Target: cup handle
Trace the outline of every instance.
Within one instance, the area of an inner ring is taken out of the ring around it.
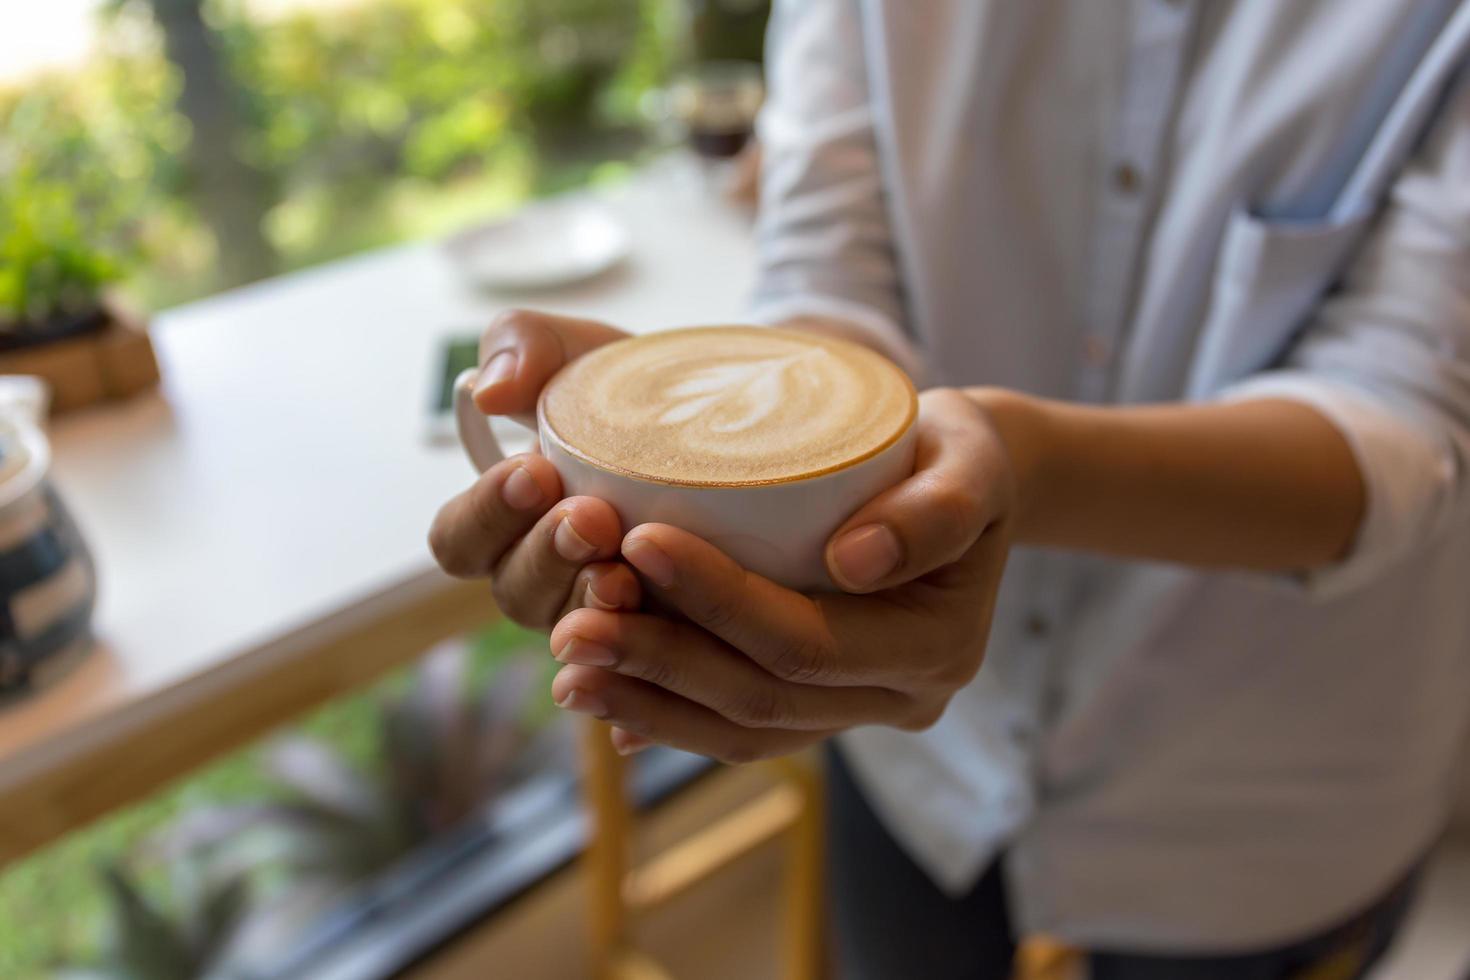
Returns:
[[[484,472],[505,458],[504,453],[490,426],[490,419],[479,410],[473,399],[474,386],[479,374],[477,367],[462,372],[454,381],[454,411],[459,438],[477,472]]]

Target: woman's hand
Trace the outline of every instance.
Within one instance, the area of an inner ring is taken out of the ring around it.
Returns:
[[[565,666],[554,681],[553,697],[564,707],[606,719],[620,729],[614,739],[625,752],[654,740],[735,763],[784,754],[850,726],[878,723],[919,730],[936,722],[953,694],[972,679],[983,658],[993,605],[1009,546],[1009,523],[1016,499],[1016,473],[1000,437],[976,402],[955,391],[933,390],[921,396],[915,475],[862,507],[834,534],[827,551],[828,570],[849,594],[810,597],[787,590],[745,570],[705,541],[665,524],[635,527],[621,543],[622,557],[638,571],[645,592],[683,618],[586,607],[569,613],[553,629],[550,649]]]
[[[456,578],[489,577],[496,603],[509,618],[523,625],[547,629],[568,612],[581,606],[605,610],[638,608],[641,592],[636,576],[617,558],[623,529],[613,508],[602,500],[588,497],[565,498],[555,467],[539,455],[532,453],[508,458],[481,475],[471,488],[443,505],[430,531],[429,544],[439,564]],[[536,401],[546,382],[569,360],[627,334],[601,323],[517,310],[499,315],[481,338],[476,404],[488,415],[509,415],[533,424]]]

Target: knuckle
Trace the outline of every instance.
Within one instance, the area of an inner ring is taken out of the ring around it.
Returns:
[[[977,643],[976,636],[984,637],[988,632],[988,625],[982,617],[971,615],[957,615],[949,618],[946,630],[941,631],[941,644],[951,653],[947,659],[951,662],[964,663],[977,648],[983,649],[984,643]]]
[[[931,665],[931,669],[927,672],[930,685],[944,692],[953,692],[970,683],[978,669],[978,658],[971,653],[974,646],[973,636],[950,644],[945,644],[938,653]]]
[[[685,644],[678,628],[662,620],[643,620],[644,627],[637,641],[627,644],[622,669],[643,681],[666,690],[678,692],[684,688],[684,658],[678,655]]]
[[[465,506],[466,516],[481,533],[492,541],[498,539],[503,531],[503,520],[499,491],[500,475],[492,471],[479,479],[467,492],[465,498]]]
[[[607,723],[627,734],[656,744],[669,746],[675,748],[682,748],[676,736],[665,730],[661,724],[634,716],[607,718]]]
[[[966,550],[979,529],[981,510],[979,501],[971,490],[955,481],[935,476],[930,479],[924,489],[924,499],[930,518],[936,526],[936,540],[949,542],[957,557]]]
[[[725,634],[742,620],[741,590],[728,590],[713,598],[700,610],[700,621],[708,629],[717,634]]]
[[[916,732],[927,730],[937,723],[942,716],[948,700],[933,701],[929,700],[916,700],[902,719],[898,722],[897,727],[905,731]]]
[[[939,651],[936,655],[932,656],[927,664],[915,672],[920,681],[916,688],[942,690],[957,686],[961,676],[959,667],[956,662],[957,658],[944,651]]]
[[[478,532],[479,518],[473,515],[472,490],[462,500],[462,506],[448,505],[437,516],[428,534],[428,546],[435,560],[446,573],[456,578],[473,578],[488,574],[491,563],[491,555],[477,553],[473,545],[482,535]],[[466,526],[466,513],[471,526]]]
[[[927,410],[938,428],[947,432],[969,434],[990,429],[991,423],[988,413],[978,402],[957,388],[936,388],[927,390],[921,397],[922,410]]]
[[[553,542],[554,522],[544,521],[523,538],[517,549],[521,577],[526,580],[528,589],[546,593],[570,588],[581,568],[569,568],[557,553]]]
[[[974,400],[958,389],[950,387],[932,389],[927,393],[932,404],[948,412],[952,412],[967,417],[979,414],[979,410]]]
[[[505,617],[520,626],[532,629],[545,629],[551,625],[550,618],[540,604],[532,598],[530,589],[512,587],[503,577],[497,576],[491,583],[492,596],[498,608]]]
[[[651,657],[637,657],[634,666],[638,678],[652,685],[671,691],[682,690],[682,671],[676,666],[674,657],[663,655]],[[664,653],[672,652],[668,647],[662,646],[658,649]]]
[[[804,639],[792,638],[782,645],[769,659],[768,670],[781,680],[796,683],[809,683],[821,677],[826,670],[830,660],[823,645]]]
[[[472,573],[469,562],[465,560],[465,556],[455,545],[455,537],[441,518],[432,525],[428,535],[428,546],[437,564],[449,575],[459,578],[469,577]]]
[[[517,307],[511,307],[498,312],[492,317],[489,327],[486,332],[487,336],[498,333],[511,332],[533,325],[538,321],[538,314],[528,309]]]
[[[769,685],[753,685],[747,690],[742,691],[732,699],[725,713],[727,718],[740,725],[751,728],[778,728],[787,727],[790,715],[785,702],[778,692]]]

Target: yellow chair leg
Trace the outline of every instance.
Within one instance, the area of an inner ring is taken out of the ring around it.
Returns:
[[[588,896],[589,955],[595,980],[617,980],[629,946],[628,925],[622,890],[628,867],[630,818],[625,785],[625,759],[618,754],[611,741],[609,726],[593,719],[584,719],[582,727],[583,793],[588,822],[588,839],[585,861]]]
[[[785,778],[799,790],[803,804],[790,831],[786,881],[787,903],[787,930],[785,938],[785,976],[790,980],[821,980],[826,974],[827,945],[825,889],[825,792],[821,774],[806,758],[787,758],[776,762]]]

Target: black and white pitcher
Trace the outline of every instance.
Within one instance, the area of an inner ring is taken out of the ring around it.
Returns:
[[[44,383],[32,377],[0,376],[0,700],[7,701],[41,685],[83,656],[92,647],[91,620],[96,584],[93,562],[75,526],[49,481],[50,446],[41,428],[48,400]]]

